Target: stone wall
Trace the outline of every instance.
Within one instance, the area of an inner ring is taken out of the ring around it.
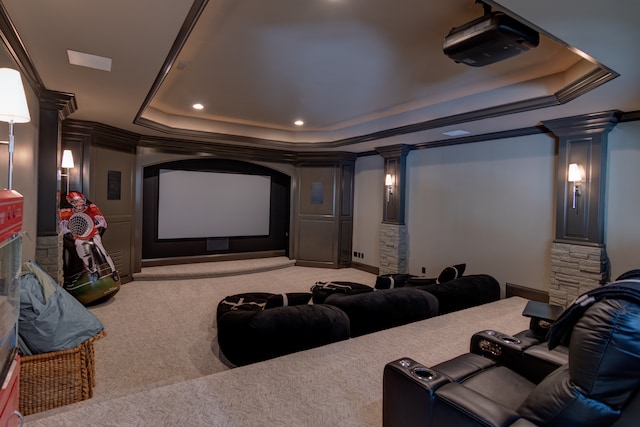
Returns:
[[[551,259],[551,272],[549,294],[550,303],[566,307],[579,295],[602,285],[609,281],[608,259],[605,248],[601,246],[589,246],[574,244],[554,242],[552,246]]]
[[[382,223],[380,227],[380,263],[380,274],[408,273],[408,260],[407,251],[408,247],[407,240],[407,229],[406,225],[402,224]]]
[[[36,242],[36,257],[35,262],[45,271],[61,285],[62,285],[64,280],[63,269],[63,259],[62,255],[63,251],[62,237],[60,234],[55,236],[38,236]]]

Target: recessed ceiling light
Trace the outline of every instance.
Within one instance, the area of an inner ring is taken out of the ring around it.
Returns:
[[[304,125],[304,121],[300,120],[297,120],[293,123],[297,126],[302,126]]]
[[[112,58],[109,58],[85,53],[67,49],[68,59],[70,64],[106,71],[111,71]]]
[[[463,130],[454,130],[452,131],[445,132],[442,134],[449,136],[459,136],[467,134],[471,133],[470,132]]]
[[[202,104],[198,103],[194,104],[193,104],[192,108],[193,108],[197,110],[201,110],[205,107]]]

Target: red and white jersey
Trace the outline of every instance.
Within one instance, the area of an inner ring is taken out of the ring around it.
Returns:
[[[61,231],[65,234],[69,232],[77,239],[85,240],[92,239],[99,230],[99,228],[107,228],[107,224],[105,219],[101,212],[95,204],[90,204],[81,212],[76,212],[71,208],[64,208],[59,210]]]

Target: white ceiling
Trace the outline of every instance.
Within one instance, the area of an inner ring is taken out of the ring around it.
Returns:
[[[483,68],[454,63],[442,53],[442,41],[450,29],[483,15],[483,7],[472,0],[268,0],[222,0],[206,2],[197,20],[189,12],[201,0],[111,0],[107,2],[63,0],[2,0],[47,90],[75,93],[78,108],[69,118],[97,122],[144,135],[261,146],[297,150],[321,149],[360,152],[386,145],[405,143],[409,144],[446,139],[442,132],[460,128],[477,134],[538,125],[543,120],[615,109],[626,111],[640,110],[640,59],[635,44],[640,38],[640,3],[636,0],[601,1],[587,0],[490,1],[495,10],[502,9],[535,27],[542,33],[540,47],[521,55]],[[470,121],[469,112],[555,95],[596,70],[612,71],[617,77],[561,105]],[[112,58],[111,72],[68,64],[67,49]],[[420,123],[419,132],[408,133],[388,131]],[[206,105],[200,112],[190,108],[195,101]],[[465,118],[461,123],[442,119],[459,116]],[[294,119],[305,120],[305,127],[294,126]]]

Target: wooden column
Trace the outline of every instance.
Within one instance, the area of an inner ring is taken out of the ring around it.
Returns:
[[[604,244],[604,215],[607,154],[607,135],[618,122],[621,112],[617,111],[606,112],[566,118],[544,122],[543,125],[553,132],[559,139],[558,166],[557,180],[556,240],[595,245]],[[577,183],[579,190],[574,209],[573,204],[573,184],[568,181],[568,170],[571,163],[577,163],[583,175],[581,181]]]
[[[61,143],[60,137],[61,131],[61,122],[76,109],[75,96],[71,94],[51,91],[44,91],[39,98],[39,114],[40,120],[39,129],[37,178],[38,186],[38,205],[37,222],[36,261],[48,274],[62,283],[62,242],[58,232],[58,217],[60,182]]]
[[[380,183],[384,189],[383,206],[383,222],[380,229],[380,252],[379,256],[380,274],[406,273],[408,269],[408,239],[405,221],[406,167],[406,157],[411,148],[407,145],[398,145],[394,146],[376,148],[385,161],[384,172],[385,181]],[[390,182],[387,186],[386,177],[390,176]]]
[[[407,154],[410,150],[410,146],[406,145],[397,145],[393,146],[377,148],[376,151],[385,159],[384,168],[384,176],[391,175],[391,185],[387,186],[384,181],[381,183],[384,187],[383,210],[383,222],[398,224],[404,224],[405,218],[405,201],[406,159]]]
[[[609,281],[609,264],[604,241],[607,151],[607,135],[618,122],[621,113],[617,111],[604,112],[549,121],[542,124],[559,137],[558,163],[556,197],[556,234],[551,253],[550,302],[565,307],[581,294],[604,284]],[[575,183],[569,182],[569,164],[577,164],[581,174],[581,180]]]

